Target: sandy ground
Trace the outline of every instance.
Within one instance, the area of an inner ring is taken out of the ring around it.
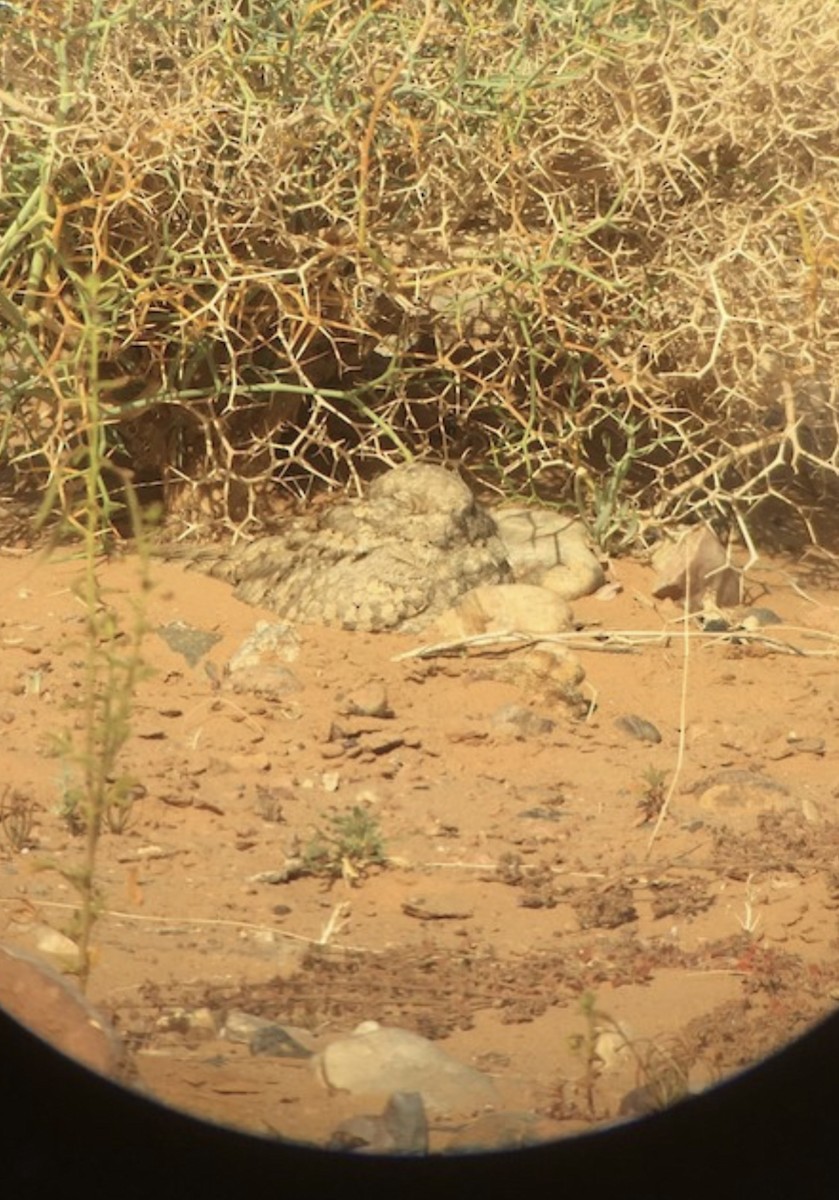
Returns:
[[[314,1051],[368,1018],[419,1032],[494,1077],[506,1108],[539,1114],[550,1134],[575,1130],[700,1086],[763,1056],[831,1009],[839,996],[836,909],[839,894],[838,594],[829,575],[790,558],[762,561],[749,577],[749,603],[771,608],[782,620],[752,642],[718,635],[692,638],[687,663],[676,604],[651,601],[651,568],[629,560],[613,564],[619,595],[576,602],[575,617],[588,630],[655,631],[657,642],[579,649],[593,712],[574,711],[497,677],[499,654],[399,657],[423,642],[417,635],[368,635],[298,627],[297,690],[272,700],[219,688],[225,663],[266,614],[235,601],[228,586],[168,563],[154,563],[144,653],[150,671],[139,688],[124,767],[143,786],[125,829],[102,837],[98,875],[103,900],[88,996],[112,1017],[132,1053],[138,1084],[164,1101],[234,1125],[322,1143],[340,1120],[372,1105],[322,1088],[306,1060],[263,1057],[217,1034],[232,1009],[280,1020]],[[0,940],[35,950],[47,928],[70,929],[76,897],[66,875],[80,859],[83,839],[61,812],[75,767],[56,747],[56,736],[73,727],[82,677],[84,616],[72,589],[81,568],[66,552],[49,558],[7,547],[0,561],[0,722],[5,810],[23,805],[33,820],[26,847],[0,834]],[[345,862],[343,874],[264,882],[357,805],[382,838],[384,863]],[[126,558],[102,565],[101,582],[119,609],[138,593],[136,562]],[[218,639],[194,666],[158,632],[179,620]],[[370,683],[385,686],[392,717],[347,717],[347,699]],[[496,719],[512,703],[548,720],[517,732]],[[630,714],[654,723],[662,740],[642,741],[615,723]],[[669,811],[651,845],[657,800],[676,775]],[[454,1130],[434,1127],[431,1145],[444,1147]]]

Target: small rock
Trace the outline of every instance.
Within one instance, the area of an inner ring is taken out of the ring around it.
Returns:
[[[56,961],[59,965],[74,967],[79,963],[79,949],[77,944],[68,937],[48,926],[37,926],[35,933],[35,945],[38,952]]]
[[[802,805],[783,784],[761,773],[738,769],[723,770],[695,784],[690,790],[695,798],[691,800],[681,797],[678,803],[679,812],[691,816],[699,816],[743,830],[754,830],[757,826],[759,817],[766,812],[803,811]]]
[[[616,718],[614,723],[616,727],[638,740],[654,744],[660,743],[662,739],[660,732],[655,725],[643,718],[634,714],[627,714]]]
[[[756,607],[747,610],[743,615],[739,626],[745,630],[750,631],[769,626],[784,624],[783,619],[771,609],[764,607]]]
[[[424,896],[413,896],[406,899],[401,905],[403,913],[411,918],[427,921],[450,920],[469,920],[473,915],[473,909],[464,905],[462,898],[458,895],[436,895],[432,897]]]
[[[378,756],[383,755],[401,747],[405,741],[400,734],[388,734],[383,732],[365,736],[361,742],[361,748]]]
[[[255,1030],[248,1045],[253,1056],[264,1056],[303,1059],[312,1057],[312,1052],[293,1037],[280,1025],[271,1023]]]
[[[805,738],[789,735],[788,741],[792,749],[797,753],[803,753],[812,754],[818,756],[823,756],[826,751],[826,744],[824,739],[819,737],[807,737]]]
[[[193,1010],[189,1014],[189,1024],[192,1031],[202,1034],[208,1038],[215,1038],[218,1033],[219,1024],[215,1013],[209,1007],[203,1006]]]
[[[582,929],[602,928],[607,929],[614,929],[638,919],[638,913],[634,905],[632,890],[628,884],[619,882],[603,887],[592,886],[580,889],[577,894],[569,897]]]
[[[164,1014],[155,1022],[156,1029],[160,1032],[173,1032],[184,1035],[188,1034],[192,1035],[192,1040],[209,1040],[215,1038],[218,1033],[218,1023],[215,1016],[209,1008],[202,1007],[194,1010],[178,1008]]]
[[[582,695],[580,688],[585,678],[585,673],[579,660],[575,655],[559,644],[541,642],[522,651],[504,657],[491,667],[492,677],[516,684],[526,696],[544,706],[552,706],[561,701],[573,708]]]
[[[132,732],[139,738],[150,741],[162,741],[169,737],[167,733],[162,727],[155,723],[150,723],[146,721],[137,722]]]
[[[618,581],[612,581],[600,587],[594,594],[594,599],[600,602],[609,602],[613,600],[623,592],[623,585]]]
[[[729,631],[731,627],[729,622],[723,615],[716,613],[710,613],[700,617],[700,624],[703,632],[710,633],[725,633]]]
[[[391,1096],[381,1116],[360,1116],[351,1118],[339,1124],[328,1143],[328,1148],[348,1150],[364,1153],[397,1154],[424,1154],[428,1152],[428,1126],[422,1096],[415,1092],[395,1092]]]
[[[495,728],[521,738],[534,737],[550,733],[555,729],[556,723],[551,719],[541,715],[523,706],[514,704],[506,704],[499,709],[491,716],[491,723]]]
[[[322,758],[329,760],[336,759],[343,756],[346,752],[346,747],[342,742],[336,741],[332,741],[320,746],[319,751]]]
[[[801,811],[806,821],[811,824],[819,824],[824,820],[823,815],[818,805],[808,797],[803,797],[801,803]]]
[[[446,740],[453,744],[478,744],[484,742],[489,738],[486,730],[464,722],[457,723],[453,721],[445,731]]]
[[[619,1116],[631,1119],[642,1117],[658,1111],[662,1108],[661,1100],[658,1088],[652,1084],[645,1084],[632,1089],[622,1097],[618,1110]]]
[[[389,719],[393,717],[394,713],[389,703],[387,691],[384,684],[378,681],[373,681],[355,690],[341,702],[337,710],[340,715],[347,716],[362,716]]]
[[[426,1108],[437,1113],[470,1112],[495,1104],[497,1099],[496,1087],[487,1075],[460,1063],[422,1036],[397,1028],[380,1027],[376,1022],[365,1022],[350,1036],[333,1042],[315,1058],[315,1068],[320,1079],[328,1088],[358,1094],[405,1092],[419,1092]]]
[[[633,1061],[633,1046],[636,1040],[631,1029],[625,1024],[621,1022],[616,1027],[601,1029],[597,1033],[593,1048],[594,1054],[602,1065],[602,1069],[606,1071],[613,1071]]]
[[[528,584],[510,584],[506,585],[481,585],[466,593],[457,604],[442,614],[436,623],[436,630],[440,637],[453,640],[488,633],[520,633],[526,635],[546,635],[567,631],[571,625],[571,611],[567,602],[554,592],[546,588]]]
[[[605,578],[602,566],[589,545],[588,534],[581,522],[550,509],[537,507],[512,506],[495,509],[493,516],[516,581],[540,585],[553,591],[567,601],[591,594],[601,587]]]
[[[233,1010],[227,1015],[222,1032],[225,1039],[231,1042],[249,1045],[255,1034],[261,1029],[273,1027],[275,1023],[265,1018],[239,1010]]]
[[[230,768],[236,772],[268,772],[271,768],[271,759],[267,754],[261,753],[254,754],[239,753],[228,756],[227,762]]]
[[[524,810],[517,815],[522,819],[543,820],[551,822],[557,822],[565,818],[568,814],[553,808],[539,806],[530,809]]]
[[[668,540],[653,554],[653,565],[658,578],[652,593],[656,599],[671,599],[677,602],[686,600],[691,607],[697,607],[706,594],[711,595],[717,604],[723,607],[738,605],[740,601],[741,583],[740,576],[736,569],[730,566],[725,549],[710,526],[702,525],[689,529],[675,542]]]
[[[562,562],[560,537],[574,524],[573,519],[551,510],[521,505],[507,505],[494,509],[493,517],[508,560],[516,578],[520,580],[527,580],[534,574],[539,575]]]

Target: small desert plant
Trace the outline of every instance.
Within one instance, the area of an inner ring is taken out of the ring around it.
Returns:
[[[135,689],[144,672],[142,645],[145,632],[144,596],[149,584],[142,516],[130,478],[126,475],[121,486],[137,542],[139,578],[127,623],[101,585],[99,568],[104,537],[109,533],[112,513],[111,498],[102,478],[105,471],[106,420],[103,415],[99,374],[101,324],[96,280],[75,279],[79,306],[84,315],[77,366],[77,395],[84,412],[84,443],[73,460],[58,467],[40,514],[42,521],[56,508],[61,528],[82,542],[82,572],[74,590],[85,612],[80,696],[74,703],[76,722],[58,743],[64,760],[61,814],[72,831],[86,836],[81,864],[58,869],[79,894],[80,906],[73,931],[79,946],[78,974],[84,987],[90,972],[92,930],[102,903],[95,877],[97,850],[104,823],[117,832],[124,829],[136,791],[136,782],[120,770],[121,753],[129,736]],[[76,508],[66,503],[72,494]],[[78,486],[64,488],[68,481]]]
[[[0,824],[7,839],[13,850],[18,853],[32,846],[32,833],[34,822],[35,803],[30,797],[16,790],[11,790],[7,785],[0,799]]]
[[[627,1039],[626,1046],[636,1064],[636,1086],[643,1094],[646,1109],[653,1111],[659,1111],[672,1105],[689,1094],[688,1062],[685,1050],[677,1041],[672,1042],[668,1039]]]
[[[383,841],[378,820],[368,809],[360,805],[354,805],[351,809],[330,815],[327,829],[317,828],[302,852],[302,865],[305,872],[334,879],[342,877],[351,884],[366,874],[369,867],[384,864],[386,860]]]
[[[650,1110],[664,1109],[688,1093],[688,1057],[684,1049],[676,1046],[672,1051],[664,1039],[635,1038],[616,1018],[598,1008],[596,996],[588,991],[581,999],[580,1008],[585,1024],[584,1033],[572,1035],[569,1041],[572,1051],[582,1059],[584,1069],[583,1082],[589,1117],[595,1117],[597,1113],[595,1086],[604,1065],[599,1046],[604,1035],[614,1035],[617,1051],[624,1051],[634,1060],[636,1071],[636,1090],[643,1092],[644,1106]]]
[[[641,813],[638,823],[645,824],[657,818],[662,809],[666,795],[666,786],[667,776],[665,772],[651,765],[645,772],[642,781],[641,795],[637,806]]]
[[[135,814],[135,802],[145,794],[145,788],[129,776],[121,775],[117,779],[109,781],[111,788],[105,813],[106,821],[109,831],[115,834],[122,834],[130,827]]]
[[[767,0],[713,5],[642,0],[545,0],[376,3],[127,3],[79,0],[72,5],[6,4],[0,11],[0,443],[20,487],[40,487],[79,442],[86,414],[74,391],[78,331],[84,321],[72,273],[100,276],[109,459],[131,465],[188,531],[211,516],[243,531],[270,516],[276,486],[303,499],[325,484],[356,488],[372,467],[416,455],[463,462],[484,485],[578,506],[600,546],[611,552],[631,540],[645,514],[665,523],[713,516],[747,529],[762,507],[789,506],[816,539],[815,516],[835,508],[839,436],[839,394],[834,351],[839,325],[839,211],[831,78],[839,44],[834,0]]]
[[[86,982],[90,967],[90,940],[100,900],[95,878],[97,850],[104,823],[114,832],[124,831],[137,793],[137,781],[120,770],[120,756],[130,733],[135,689],[145,670],[142,649],[145,626],[142,603],[143,590],[147,585],[146,564],[140,555],[141,584],[128,627],[124,629],[121,616],[107,599],[100,584],[96,568],[97,551],[91,528],[86,539],[84,572],[79,592],[86,611],[85,658],[81,696],[77,702],[81,713],[81,728],[76,737],[67,738],[66,754],[76,767],[77,784],[65,792],[64,815],[71,827],[85,834],[85,845],[82,862],[77,868],[63,872],[79,893],[82,905],[78,916],[79,972],[82,982]],[[139,513],[133,513],[139,527]]]
[[[757,936],[761,921],[761,917],[757,910],[757,903],[760,897],[759,892],[753,883],[754,873],[749,873],[746,882],[743,915],[735,914],[737,921],[744,933],[753,938]]]
[[[592,1118],[595,1114],[595,1085],[598,1073],[597,1040],[599,1035],[598,1020],[599,1015],[596,1008],[596,996],[590,992],[585,992],[580,1001],[580,1009],[585,1025],[584,1032],[571,1035],[567,1041],[573,1054],[579,1057],[583,1065],[583,1084],[588,1114]]]
[[[630,487],[634,469],[642,456],[637,446],[638,428],[627,419],[614,414],[613,420],[624,426],[621,431],[623,445],[620,453],[615,453],[610,446],[608,436],[603,438],[603,451],[606,461],[606,469],[597,474],[581,466],[574,474],[574,497],[578,514],[593,541],[604,554],[613,554],[631,545],[641,533],[640,513],[636,502],[631,498]]]

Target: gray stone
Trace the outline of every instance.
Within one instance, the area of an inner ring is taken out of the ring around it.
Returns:
[[[551,733],[555,728],[555,721],[521,705],[511,703],[503,706],[492,715],[491,722],[496,729],[523,738],[534,737]]]
[[[312,1052],[286,1029],[275,1021],[239,1010],[231,1010],[224,1023],[223,1036],[227,1041],[248,1045],[252,1054],[277,1057],[310,1058]]]
[[[764,813],[797,812],[809,820],[813,819],[812,812],[783,784],[763,774],[743,769],[730,769],[721,771],[694,784],[690,791],[679,798],[677,809],[680,816],[695,817],[745,831],[757,829],[759,817]]]
[[[726,551],[710,526],[702,525],[685,530],[676,540],[666,540],[653,555],[653,564],[657,577],[652,595],[658,599],[671,599],[677,602],[686,601],[691,608],[698,607],[706,595],[721,607],[734,606],[741,602],[741,574],[730,565]]]
[[[401,1092],[415,1092],[420,1094],[427,1109],[436,1113],[475,1112],[497,1103],[497,1093],[493,1082],[487,1075],[461,1063],[421,1036],[398,1028],[382,1027],[374,1022],[365,1022],[349,1036],[332,1042],[315,1059],[315,1069],[322,1082],[329,1088],[359,1095]]]
[[[280,1025],[273,1023],[255,1030],[249,1044],[251,1055],[259,1056],[304,1059],[312,1057],[312,1052],[293,1037]]]
[[[571,610],[563,598],[546,588],[529,584],[510,584],[506,585],[482,585],[471,590],[437,620],[435,628],[440,637],[452,640],[490,633],[518,633],[526,635],[548,635],[566,631],[571,627]]]
[[[550,509],[535,507],[511,506],[497,509],[492,513],[516,581],[545,586],[568,601],[593,593],[605,582],[605,576],[601,564],[589,545],[588,535],[581,522]]]
[[[395,716],[389,702],[386,687],[381,681],[372,681],[355,689],[347,696],[341,699],[337,709],[339,714],[345,716],[355,716],[372,717],[382,719],[389,719]]]
[[[617,728],[638,740],[654,744],[662,742],[661,733],[653,723],[635,714],[625,714],[615,719],[614,723]]]
[[[395,1092],[391,1096],[381,1116],[364,1115],[350,1118],[336,1127],[327,1147],[365,1153],[394,1154],[411,1154],[420,1155],[428,1152],[428,1126],[422,1096],[415,1092]]]
[[[270,1027],[273,1023],[268,1019],[238,1010],[231,1010],[224,1022],[223,1035],[227,1041],[249,1044],[255,1032],[262,1028]]]
[[[750,631],[774,625],[780,625],[784,623],[783,619],[773,610],[766,607],[753,607],[743,612],[739,628]]]

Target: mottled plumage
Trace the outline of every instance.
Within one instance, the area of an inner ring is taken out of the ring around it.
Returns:
[[[462,594],[478,584],[508,582],[510,568],[492,516],[477,503],[468,486],[452,470],[420,463],[396,467],[375,480],[363,499],[340,502],[320,514],[289,519],[280,532],[222,552],[200,550],[193,555],[194,565],[233,582],[237,598],[270,609],[289,620],[373,631],[420,627],[450,606]]]

